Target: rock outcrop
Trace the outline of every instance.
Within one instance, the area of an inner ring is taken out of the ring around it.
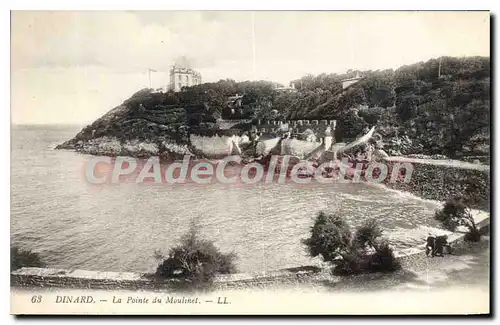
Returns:
[[[186,109],[177,105],[165,105],[167,95],[163,93],[155,93],[147,89],[138,92],[119,106],[111,110],[91,124],[82,129],[75,137],[57,146],[56,149],[67,149],[86,154],[108,156],[125,156],[142,157],[159,156],[168,160],[178,159],[187,154],[192,154],[186,140],[187,136]]]

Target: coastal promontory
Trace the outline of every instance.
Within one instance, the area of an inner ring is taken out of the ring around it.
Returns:
[[[383,139],[386,151],[392,156],[413,154],[430,155],[444,155],[450,158],[474,160],[478,157],[489,155],[490,87],[490,58],[472,57],[463,58],[443,57],[402,67],[395,70],[357,71],[348,70],[345,74],[321,74],[316,76],[308,75],[293,81],[293,89],[268,81],[251,81],[237,82],[229,79],[182,88],[179,92],[143,89],[84,128],[73,138],[59,145],[56,149],[68,149],[88,154],[113,156],[122,155],[141,157],[157,155],[174,158],[185,153],[198,154],[189,139],[193,135],[209,137],[234,134],[248,130],[259,121],[310,120],[336,120],[334,134],[336,142],[352,141],[370,127],[375,126]],[[342,81],[354,76],[362,76],[359,81],[344,89]]]

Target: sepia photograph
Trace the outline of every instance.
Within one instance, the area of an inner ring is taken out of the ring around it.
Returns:
[[[12,10],[10,14],[10,314],[17,315],[479,315],[491,315],[490,205],[491,88],[490,29],[493,21],[489,11],[165,11],[44,11]]]

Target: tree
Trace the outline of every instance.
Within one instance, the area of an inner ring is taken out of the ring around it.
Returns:
[[[361,226],[357,228],[353,240],[356,246],[356,247],[363,248],[367,246],[371,248],[375,249],[377,245],[377,241],[382,235],[382,230],[379,225],[375,218],[370,218],[365,220]]]
[[[480,234],[471,212],[469,208],[465,204],[463,200],[459,198],[449,199],[451,200],[446,201],[442,209],[437,211],[435,214],[435,219],[439,221],[447,230],[454,231],[456,230],[458,226],[464,226],[469,230],[465,238],[465,239],[469,241],[480,241]]]
[[[391,248],[387,242],[381,239],[382,234],[382,230],[375,219],[368,219],[352,234],[349,226],[341,217],[321,211],[316,218],[314,224],[311,228],[311,233],[310,237],[302,241],[306,246],[310,256],[315,257],[321,255],[324,261],[334,265],[334,273],[343,275],[377,271],[394,271],[400,268],[399,263],[395,257]]]
[[[42,262],[39,254],[32,252],[28,250],[24,250],[16,246],[12,247],[10,251],[11,265],[11,271],[13,271],[23,267],[44,267],[44,263]]]
[[[462,219],[465,212],[466,207],[460,201],[456,200],[447,200],[444,205],[443,208],[435,213],[435,219],[441,223],[445,229],[451,231],[455,231],[460,224]]]
[[[329,262],[334,260],[338,257],[347,254],[349,251],[352,236],[349,226],[341,217],[321,211],[316,218],[314,224],[311,229],[311,236],[303,241],[312,257],[315,257],[321,255],[324,261]]]
[[[211,283],[216,274],[226,274],[236,272],[235,260],[237,256],[233,253],[225,254],[219,251],[212,241],[207,240],[200,238],[199,228],[193,220],[187,233],[182,236],[180,244],[170,249],[168,258],[165,258],[156,252],[156,257],[161,260],[156,271],[156,276],[164,278],[181,278],[186,279],[197,285],[201,285]]]
[[[401,266],[394,254],[393,251],[388,242],[384,240],[376,244],[376,252],[372,256],[370,263],[370,270],[377,272],[391,272],[399,270]]]
[[[468,228],[468,232],[466,234],[464,238],[467,241],[471,241],[475,242],[480,241],[481,235],[479,231],[469,208],[468,207],[465,211],[464,217],[462,220],[462,225],[466,226]]]

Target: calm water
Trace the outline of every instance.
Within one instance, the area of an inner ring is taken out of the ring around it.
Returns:
[[[82,178],[82,169],[89,157],[69,151],[51,150],[55,145],[74,136],[81,129],[77,127],[14,126],[12,130],[11,197],[11,243],[40,253],[49,267],[118,271],[151,271],[155,269],[154,250],[159,249],[166,253],[187,229],[191,218],[198,218],[204,236],[214,240],[223,251],[233,251],[238,254],[238,269],[243,272],[271,270],[315,263],[305,253],[299,239],[306,237],[314,216],[320,210],[335,211],[346,217],[354,227],[368,216],[378,217],[386,230],[386,236],[398,247],[403,247],[412,231],[437,224],[431,219],[437,204],[393,191],[361,184],[343,184],[283,185],[273,184],[239,187],[216,184],[201,187],[192,185],[179,186],[122,184],[113,186],[93,187]]]

